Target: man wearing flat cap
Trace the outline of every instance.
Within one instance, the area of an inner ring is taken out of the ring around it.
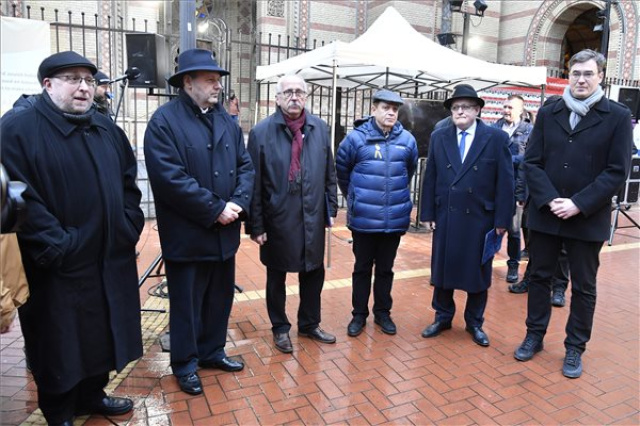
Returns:
[[[454,290],[462,290],[468,293],[464,315],[466,331],[470,333],[474,342],[481,346],[489,346],[489,338],[482,328],[492,272],[492,255],[484,260],[485,235],[490,242],[504,233],[511,222],[514,208],[513,170],[506,132],[485,125],[478,117],[484,102],[470,85],[460,84],[444,103],[445,108],[450,109],[454,126],[445,127],[432,133],[421,198],[421,222],[427,222],[434,231],[433,235],[431,265],[431,279],[434,285],[432,306],[436,313],[434,322],[423,330],[422,337],[431,338],[452,327],[452,321],[455,313]]]
[[[50,425],[72,425],[74,416],[88,414],[118,415],[130,411],[134,405],[129,398],[107,397],[103,389],[108,384],[110,370],[122,370],[128,363],[142,356],[139,299],[135,247],[144,224],[144,217],[139,205],[141,194],[136,185],[136,160],[124,132],[105,116],[96,113],[92,105],[95,88],[95,65],[75,52],[60,52],[46,58],[38,69],[44,91],[33,107],[18,111],[2,120],[2,160],[11,178],[27,183],[25,194],[27,217],[17,234],[31,296],[19,310],[26,352],[37,387],[39,407]]]
[[[234,295],[235,271],[235,256],[240,244],[240,221],[246,219],[250,206],[253,187],[254,172],[250,156],[246,150],[242,131],[220,104],[221,78],[229,73],[218,65],[211,51],[200,49],[191,49],[179,54],[178,71],[167,81],[179,90],[178,97],[158,109],[150,120],[145,134],[144,145],[146,164],[154,196],[161,246],[165,265],[170,298],[171,366],[181,389],[188,394],[202,394],[202,386],[196,367],[236,371],[244,369],[242,361],[227,357],[225,350],[228,323]]]
[[[369,313],[368,304],[371,291],[372,270],[375,264],[375,274],[373,283],[374,301],[373,310],[374,320],[385,334],[396,335],[396,326],[390,316],[392,301],[393,266],[401,237],[409,227],[412,204],[409,186],[417,165],[418,152],[415,139],[398,121],[398,109],[404,102],[399,95],[389,90],[383,89],[376,92],[372,97],[371,116],[354,123],[355,127],[340,144],[336,157],[336,167],[338,182],[341,192],[347,199],[347,226],[352,232],[355,261],[352,277],[352,319],[347,328],[348,335],[354,337],[363,331]]]
[[[111,80],[105,73],[98,71],[94,77],[96,81],[96,87],[94,95],[94,103],[98,112],[112,118],[114,114],[111,108],[110,101],[112,98],[111,87],[110,89]]]

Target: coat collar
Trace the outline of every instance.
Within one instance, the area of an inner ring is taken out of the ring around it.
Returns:
[[[601,100],[592,107],[585,117],[582,118],[574,130],[572,130],[569,123],[569,116],[571,112],[564,102],[556,102],[553,107],[552,111],[559,126],[569,134],[574,134],[583,131],[600,123],[605,119],[604,115],[609,113],[611,109],[610,100],[603,96]]]
[[[291,138],[292,140],[293,136],[286,123],[284,116],[280,107],[276,105],[276,110],[273,115],[274,122],[279,125],[283,127],[286,134]],[[312,114],[308,111],[310,110],[305,109],[306,118],[305,120],[305,124],[303,128],[303,133],[307,133],[311,131],[315,126],[312,120],[309,119]]]
[[[457,127],[453,126],[449,126],[446,131],[444,147],[449,163],[458,177],[462,176],[467,170],[471,168],[475,161],[487,145],[489,134],[487,130],[488,126],[483,123],[480,119],[476,119],[476,131],[471,146],[463,164],[460,156],[457,138]]]
[[[36,101],[35,108],[63,135],[67,137],[79,127],[99,127],[106,128],[103,123],[99,122],[96,117],[96,111],[93,105],[87,114],[91,116],[88,122],[82,123],[69,120],[62,111],[53,104],[47,92],[43,90],[43,95]]]

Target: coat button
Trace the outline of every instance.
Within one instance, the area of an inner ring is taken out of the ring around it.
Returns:
[[[452,165],[451,164],[447,164],[446,168],[448,169],[452,167]]]
[[[213,206],[213,202],[211,201],[209,201],[208,204],[209,206]]]
[[[563,166],[563,168],[567,169],[569,167],[568,163],[564,163]]]
[[[229,144],[227,144],[225,145],[226,149],[229,149]]]
[[[468,188],[468,193],[473,193],[473,189],[472,188]]]
[[[569,139],[569,143],[572,143],[572,139]]]
[[[230,170],[229,174],[232,175],[234,174],[234,170]]]
[[[473,167],[474,172],[475,171],[479,170],[478,169],[478,168],[475,164]]]
[[[214,176],[217,177],[219,176],[219,172],[215,171],[217,172],[214,172]]]
[[[456,186],[454,185],[453,185],[450,187],[452,188],[450,189],[455,191],[456,190]]]
[[[466,214],[470,214],[470,209],[466,209]]]
[[[212,144],[208,144],[207,147],[208,150],[212,150]]]

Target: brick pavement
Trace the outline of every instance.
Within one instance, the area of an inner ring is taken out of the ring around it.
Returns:
[[[323,294],[323,328],[337,335],[338,343],[326,346],[297,336],[295,326],[291,334],[295,353],[286,355],[274,350],[264,299],[264,269],[258,259],[257,245],[244,238],[238,256],[237,282],[245,291],[237,295],[230,322],[227,354],[244,358],[246,369],[236,374],[210,370],[199,371],[206,389],[202,396],[190,396],[181,392],[170,372],[168,354],[162,352],[157,340],[168,323],[167,313],[143,312],[144,357],[113,378],[108,391],[135,399],[134,413],[109,419],[99,416],[77,418],[75,424],[96,425],[338,424],[640,424],[639,293],[640,230],[620,227],[615,236],[613,246],[603,248],[598,286],[599,291],[593,337],[583,358],[585,371],[581,379],[569,380],[562,376],[564,328],[569,308],[554,308],[544,350],[528,363],[517,362],[511,355],[525,334],[526,296],[509,294],[504,279],[506,268],[504,248],[494,260],[494,284],[490,292],[484,328],[492,342],[486,349],[475,345],[465,331],[461,312],[454,318],[453,329],[433,339],[421,339],[420,332],[435,316],[430,304],[432,290],[428,284],[431,234],[409,232],[402,240],[395,268],[393,317],[398,326],[397,336],[384,335],[369,317],[365,332],[353,339],[345,334],[351,311],[350,278],[353,259],[342,212],[332,236],[332,260]],[[45,424],[35,404],[35,386],[25,368],[21,334],[18,326],[0,338],[0,424]],[[160,251],[156,232],[150,222],[141,238],[139,266],[141,273]],[[161,279],[148,279],[141,292],[145,308],[168,308],[167,300],[147,295],[147,290]],[[288,314],[294,320],[298,301],[296,275],[289,275]],[[458,306],[464,306],[464,293],[455,295]],[[632,209],[631,213],[637,222],[640,215]]]

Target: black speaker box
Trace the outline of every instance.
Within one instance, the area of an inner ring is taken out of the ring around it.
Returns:
[[[622,103],[626,106],[631,110],[632,118],[637,119],[640,114],[640,88],[619,88],[618,102]]]
[[[126,33],[127,64],[128,68],[137,67],[140,71],[140,75],[137,79],[129,81],[129,87],[146,88],[166,87],[166,80],[169,76],[169,70],[168,49],[164,37],[157,34],[143,33]]]

